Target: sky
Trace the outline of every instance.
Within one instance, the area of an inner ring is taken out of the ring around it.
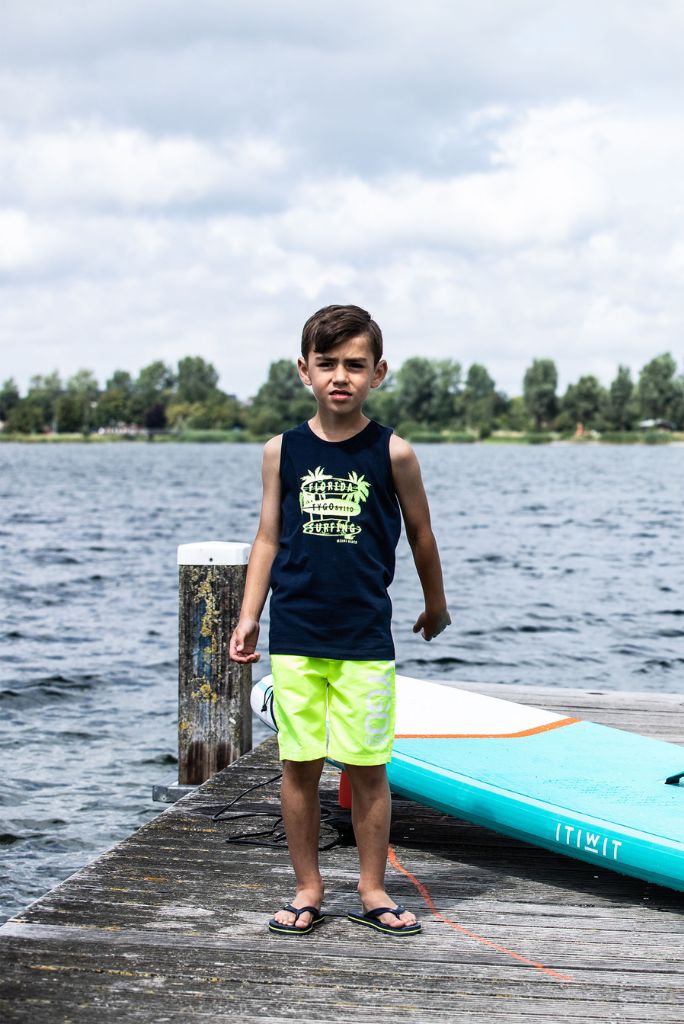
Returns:
[[[523,373],[535,357],[555,359],[562,389],[586,372],[609,384],[621,362],[637,372],[652,357],[669,350],[681,367],[684,349],[684,8],[680,0],[347,0],[346,4],[305,0],[5,0],[0,10],[0,381],[12,375],[23,390],[32,374],[91,368],[102,384],[117,367],[134,372],[157,358],[173,365],[185,355],[200,355],[217,366],[221,387],[245,400],[257,391],[274,359],[296,358],[303,323],[313,311],[331,302],[355,303],[369,310],[382,327],[390,369],[415,355],[485,364],[501,390],[520,395]]]

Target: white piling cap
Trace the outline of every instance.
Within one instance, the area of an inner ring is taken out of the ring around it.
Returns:
[[[235,542],[208,541],[179,545],[177,551],[177,561],[179,565],[244,565],[248,562],[251,546],[245,543]]]

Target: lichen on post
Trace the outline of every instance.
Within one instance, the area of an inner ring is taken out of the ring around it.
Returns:
[[[238,619],[244,588],[250,545],[239,543],[208,542],[182,545],[178,549],[179,581],[179,785],[200,784],[250,749],[252,744],[250,696],[251,690],[251,666],[238,664],[229,660],[229,640]]]

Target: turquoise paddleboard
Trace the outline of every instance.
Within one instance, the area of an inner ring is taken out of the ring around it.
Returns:
[[[684,749],[678,745],[429,681],[397,676],[397,712],[394,749],[387,776],[393,793],[516,838],[624,874],[684,891],[684,787],[676,779],[684,770]],[[251,707],[273,729],[270,675],[254,685]],[[376,702],[370,727],[380,726],[383,710]]]

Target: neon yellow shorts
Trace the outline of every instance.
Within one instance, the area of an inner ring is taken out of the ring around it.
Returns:
[[[395,718],[395,662],[390,660],[360,661],[313,658],[306,656],[272,654],[271,658],[275,719],[277,727],[280,756],[282,760],[307,761],[327,757],[341,764],[364,765],[386,764],[391,758]]]

